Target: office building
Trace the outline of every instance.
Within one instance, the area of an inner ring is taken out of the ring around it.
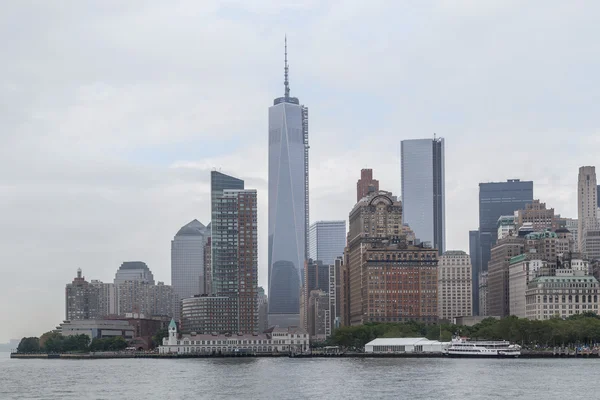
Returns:
[[[259,331],[257,298],[258,294],[258,251],[257,220],[257,190],[225,189],[219,196],[213,197],[212,212],[212,234],[211,238],[212,246],[212,291],[216,296],[229,297],[237,301],[237,312],[234,332],[249,333],[255,333]]]
[[[309,188],[308,165],[308,109],[299,103],[298,98],[291,97],[288,78],[287,47],[286,41],[285,62],[284,96],[277,98],[269,109],[269,140],[268,183],[269,187],[268,216],[268,235],[269,325],[283,327],[298,326],[300,319],[300,274],[305,261],[308,257]]]
[[[583,232],[581,246],[582,244],[581,252],[586,255],[589,260],[600,260],[600,221],[590,221],[592,220],[586,222],[583,226]]]
[[[203,294],[212,294],[212,241],[210,235],[205,243],[204,250],[204,287]],[[207,227],[212,233],[212,228],[210,222]]]
[[[89,284],[82,275],[81,269],[77,269],[77,276],[73,279],[72,283],[66,285],[65,296],[65,319],[69,321],[72,320],[95,319],[99,317],[99,292],[97,287]]]
[[[134,338],[135,331],[128,321],[122,320],[98,320],[90,319],[88,320],[71,320],[63,321],[57,328],[57,332],[63,336],[67,336],[84,334],[90,337],[90,339],[101,339],[106,338],[123,337],[126,341]]]
[[[473,315],[484,315],[480,314],[479,299],[479,276],[481,272],[481,258],[479,238],[479,230],[473,230],[469,232],[469,254],[471,259],[472,269],[472,297]]]
[[[314,260],[318,260],[326,265],[330,265],[334,264],[336,258],[343,255],[346,242],[346,223],[343,219],[339,221],[319,221],[312,224],[309,230],[309,248],[308,257]]]
[[[362,198],[374,192],[379,192],[379,181],[374,179],[373,178],[373,173],[372,169],[361,169],[361,178],[357,182],[357,203]]]
[[[479,312],[479,316],[489,316],[488,307],[488,297],[487,299],[488,291],[488,271],[483,271],[479,273],[478,280],[478,292]]]
[[[517,228],[515,224],[516,217],[513,215],[509,216],[502,216],[498,219],[497,226],[497,240],[499,240],[510,235],[515,232]]]
[[[316,261],[309,258],[305,264],[305,267],[302,276],[301,318],[301,326],[310,331],[307,324],[308,322],[308,314],[310,293],[315,290],[319,290],[325,293],[329,293],[329,265],[325,265],[320,261]]]
[[[115,287],[127,281],[135,281],[146,282],[151,284],[155,283],[153,275],[146,263],[139,261],[130,261],[128,262],[123,262],[119,269],[118,269],[114,279],[114,283]]]
[[[438,271],[438,315],[441,320],[451,321],[457,317],[472,316],[472,269],[470,256],[463,251],[447,251],[439,258]]]
[[[578,219],[569,218],[565,218],[565,228],[570,231],[572,235],[574,240],[574,249],[575,253],[580,251],[579,246],[579,239],[578,228],[579,222],[578,224]]]
[[[171,278],[172,286],[178,299],[181,299],[204,293],[205,287],[205,257],[204,253],[207,241],[210,236],[210,229],[195,219],[179,229],[171,243]],[[176,320],[179,319],[177,314]]]
[[[515,215],[514,221],[517,229],[525,225],[531,226],[534,231],[542,231],[546,229],[550,229],[554,230],[558,229],[558,219],[554,212],[554,208],[547,209],[545,203],[541,203],[539,199],[534,199],[531,204],[526,204],[524,209],[517,210],[514,215]]]
[[[533,278],[528,285],[525,298],[526,308],[526,317],[533,320],[545,320],[555,317],[565,319],[577,314],[589,312],[596,314],[600,313],[599,293],[600,289],[600,284],[596,278],[590,274],[588,262],[582,259],[570,259],[568,257],[563,259],[552,275],[544,275]]]
[[[498,220],[501,216],[514,215],[515,211],[525,209],[527,204],[533,203],[533,181],[521,181],[518,179],[510,179],[505,182],[501,182],[479,183],[479,234],[480,256],[478,268],[479,272],[484,271],[488,271],[488,266],[490,259],[492,246],[498,241],[497,233],[498,225],[497,227]],[[478,281],[473,284],[479,286]]]
[[[268,323],[268,298],[263,288],[258,286],[258,296],[257,300],[258,304],[258,318],[259,332],[263,332],[269,328]]]
[[[325,340],[331,333],[330,327],[331,328],[329,304],[329,298],[328,293],[318,289],[310,291],[308,299],[307,326],[307,330],[312,340]]]
[[[491,258],[489,264],[487,279],[487,307],[489,315],[504,317],[510,315],[509,284],[509,267],[511,258],[518,255],[523,254],[525,243],[524,237],[509,236],[498,241],[496,245],[491,248]]]
[[[347,309],[348,314],[343,320],[351,325],[358,325],[368,322],[398,322],[412,320],[427,322],[434,322],[438,320],[437,299],[437,250],[421,246],[415,246],[413,242],[408,241],[402,229],[402,203],[388,192],[380,191],[360,200],[349,214],[349,232],[345,258],[347,262],[343,269],[347,271],[347,285],[344,289],[343,301],[348,303],[342,307]]]
[[[434,139],[427,139],[405,140],[401,142],[401,162],[403,218],[403,222],[409,225],[421,242],[428,243],[442,254],[445,250],[445,190],[444,139],[439,137]]]
[[[597,189],[597,182],[595,170],[595,167],[591,166],[584,166],[579,168],[578,181],[578,236],[578,246],[583,252],[585,236],[584,229],[586,226],[593,225],[597,222],[598,217],[597,210],[598,206]],[[590,231],[594,230],[591,226]]]

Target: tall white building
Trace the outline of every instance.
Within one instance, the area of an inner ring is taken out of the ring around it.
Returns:
[[[422,242],[426,242],[443,254],[445,250],[445,183],[444,138],[426,139],[405,140],[401,142],[401,186],[403,210],[403,223],[408,224],[415,233],[416,237]]]
[[[453,321],[453,318],[464,316],[472,316],[472,268],[470,256],[465,251],[447,251],[439,258],[438,269],[438,310],[440,319]]]
[[[578,181],[578,247],[583,250],[584,234],[584,229],[586,225],[593,224],[597,221],[597,209],[598,205],[597,196],[597,180],[594,166],[583,166],[579,168]]]
[[[338,221],[317,221],[310,226],[309,235],[309,259],[321,261],[325,265],[333,265],[338,257],[343,255],[346,242],[346,220],[340,220]]]
[[[174,292],[179,299],[182,299],[205,293],[205,275],[204,254],[205,246],[211,234],[210,225],[207,227],[195,219],[179,230],[171,242],[171,281]]]

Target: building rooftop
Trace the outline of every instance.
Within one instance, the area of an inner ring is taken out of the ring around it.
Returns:
[[[189,223],[184,226],[177,232],[176,236],[203,236],[205,233],[206,227],[196,219],[194,219]]]
[[[120,267],[120,270],[135,270],[139,269],[148,270],[149,272],[149,269],[145,262],[137,261],[126,261],[125,263],[124,261]]]
[[[377,338],[366,344],[366,346],[403,346],[424,345],[439,344],[442,342],[435,340],[430,340],[421,336],[420,338]]]

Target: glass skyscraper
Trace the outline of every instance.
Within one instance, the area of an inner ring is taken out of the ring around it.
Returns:
[[[195,219],[181,228],[177,233],[171,243],[171,283],[175,292],[179,299],[191,297],[195,295],[204,294],[205,282],[204,248],[210,235],[210,229]]]
[[[401,142],[401,185],[403,212],[403,223],[408,224],[415,233],[416,237],[422,242],[427,242],[441,254],[445,252],[445,201],[444,138],[426,139],[405,140]]]
[[[321,261],[325,266],[333,265],[338,257],[343,256],[346,243],[346,223],[344,219],[337,221],[317,221],[310,226],[309,233],[309,251],[308,258]]]
[[[277,325],[281,327],[300,326],[300,274],[307,256],[308,242],[308,147],[308,109],[299,103],[298,99],[289,95],[287,48],[286,44],[284,96],[274,100],[274,104],[269,109],[269,171],[268,232],[269,326]]]
[[[525,206],[533,202],[533,181],[521,181],[518,179],[511,179],[504,182],[479,183],[479,238],[480,252],[478,261],[482,263],[476,267],[481,271],[487,271],[491,252],[491,247],[497,242],[497,223],[500,216],[507,215],[513,215],[515,211],[525,209]]]

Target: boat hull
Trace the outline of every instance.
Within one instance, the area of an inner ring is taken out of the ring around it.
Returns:
[[[449,353],[444,354],[448,357],[453,358],[469,358],[473,359],[482,358],[517,358],[521,355],[519,354],[493,354],[489,353],[469,354],[463,354]]]

